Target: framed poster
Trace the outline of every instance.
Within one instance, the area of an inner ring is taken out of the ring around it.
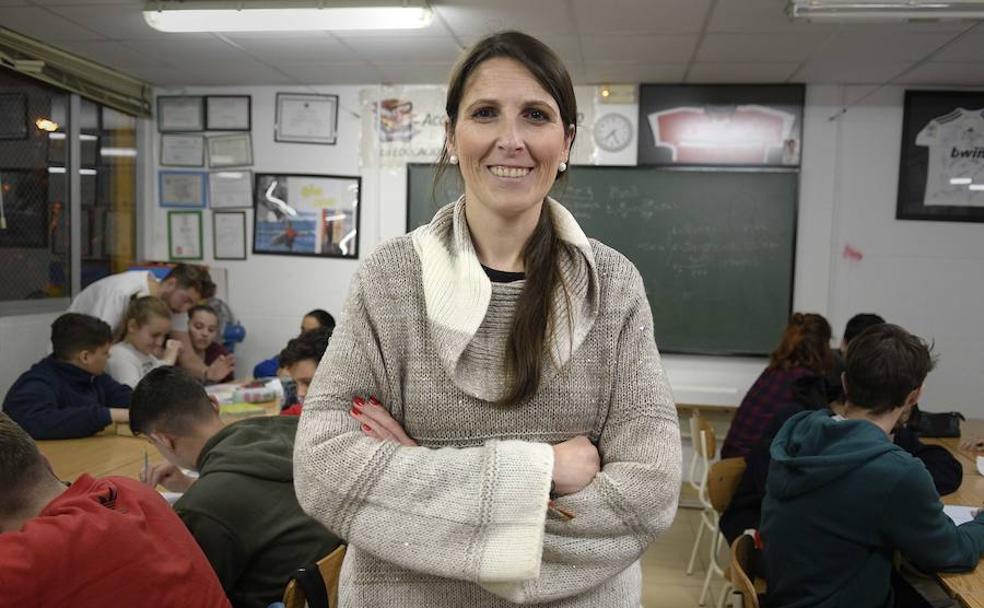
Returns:
[[[0,97],[0,140],[13,140],[26,139],[28,135],[28,117],[27,96],[23,93],[2,93]]]
[[[253,164],[251,137],[249,133],[208,136],[209,164],[212,168],[246,166]]]
[[[161,166],[184,167],[203,167],[205,162],[205,150],[204,137],[200,135],[161,134],[160,162]]]
[[[212,172],[209,176],[209,206],[214,209],[245,208],[251,208],[253,204],[252,192],[253,182],[252,172],[248,170],[225,170]]]
[[[246,211],[213,211],[212,215],[213,237],[213,257],[217,260],[243,260],[247,259],[246,238]]]
[[[805,93],[804,85],[666,85],[644,84],[640,86],[638,150],[638,165],[745,166],[796,167],[800,166],[802,121]]]
[[[256,174],[254,191],[253,254],[294,255],[358,259],[358,237],[361,178],[356,176],[281,174]]]
[[[199,260],[203,259],[202,215],[200,211],[169,211],[167,215],[168,219],[168,251],[170,260]]]
[[[206,130],[232,131],[251,131],[251,95],[208,95],[206,99]]]
[[[896,219],[912,220],[984,222],[984,92],[925,90],[908,90],[905,95]]]
[[[159,206],[164,207],[195,208],[205,208],[207,200],[207,173],[199,171],[191,171],[163,170],[158,172],[159,182]]]
[[[203,131],[205,126],[204,115],[204,98],[200,96],[159,96],[157,100],[157,123],[159,132]]]
[[[338,109],[338,95],[290,93],[276,93],[275,141],[281,142],[305,143],[335,145],[337,137]]]

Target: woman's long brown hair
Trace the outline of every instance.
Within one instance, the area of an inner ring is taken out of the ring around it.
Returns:
[[[833,365],[833,358],[830,348],[830,342],[832,331],[828,321],[821,315],[813,313],[793,313],[784,331],[780,343],[770,357],[769,369],[790,369],[796,367],[805,367],[819,374],[827,374]]]
[[[561,281],[558,266],[561,244],[553,225],[548,209],[544,205],[537,226],[522,251],[525,271],[525,286],[516,306],[506,352],[506,370],[509,386],[496,405],[510,405],[524,401],[534,394],[540,384],[543,366],[544,346],[550,336],[553,294]],[[577,112],[574,91],[570,75],[560,59],[551,49],[535,38],[519,32],[508,31],[491,35],[475,44],[455,66],[449,82],[446,106],[450,133],[454,131],[468,78],[481,63],[492,58],[505,57],[521,63],[554,99],[558,106],[565,130],[576,123]],[[449,151],[445,146],[439,158],[434,180],[435,191],[449,165]],[[557,179],[565,175],[558,172]]]

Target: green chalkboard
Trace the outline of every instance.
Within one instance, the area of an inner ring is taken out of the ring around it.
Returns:
[[[670,170],[647,167],[613,167],[573,166],[565,183],[558,183],[552,195],[572,212],[587,235],[597,239],[626,255],[641,271],[652,308],[657,342],[663,352],[704,354],[765,355],[775,348],[791,309],[794,262],[798,172],[789,171],[720,171]],[[433,185],[434,165],[411,163],[408,167],[408,231],[429,221],[440,207],[456,199],[462,190],[456,172],[448,171],[434,198]]]

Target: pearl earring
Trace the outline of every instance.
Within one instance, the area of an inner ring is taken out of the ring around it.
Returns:
[[[565,162],[561,162],[558,167],[558,171],[562,173],[566,171],[568,167],[567,163]]]
[[[450,154],[448,160],[450,164],[455,165],[458,163],[458,159],[456,155],[452,154]]]

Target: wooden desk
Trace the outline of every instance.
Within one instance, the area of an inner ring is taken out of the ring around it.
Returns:
[[[955,493],[942,497],[943,504],[960,505],[984,505],[984,477],[976,470],[976,456],[979,454],[971,450],[960,449],[959,445],[962,440],[977,437],[984,437],[984,420],[967,420],[962,423],[962,438],[926,439],[924,443],[931,443],[944,446],[962,463],[964,476],[960,488]],[[965,606],[969,608],[984,608],[984,560],[974,570],[966,573],[939,575],[942,585],[946,589]]]
[[[145,452],[150,465],[165,461],[158,451],[144,439],[117,432],[114,424],[97,435],[79,439],[38,441],[37,445],[52,465],[56,476],[65,481],[74,481],[79,475],[86,473],[98,477],[113,475],[137,478],[143,469]],[[278,403],[274,402],[257,403],[267,410],[267,415],[277,414]],[[222,417],[227,424],[243,419],[242,417]]]

